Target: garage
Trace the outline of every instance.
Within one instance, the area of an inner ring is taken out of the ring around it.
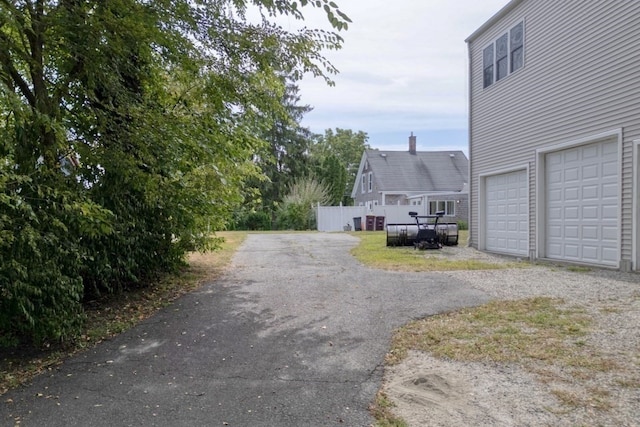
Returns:
[[[485,177],[485,190],[486,194],[485,209],[485,250],[517,256],[528,256],[529,244],[529,204],[527,170],[519,170],[512,172],[494,175]]]
[[[619,186],[618,145],[617,141],[604,141],[553,152],[545,154],[545,196],[546,216],[545,239],[546,257],[551,259],[609,266],[617,266],[619,258]]]

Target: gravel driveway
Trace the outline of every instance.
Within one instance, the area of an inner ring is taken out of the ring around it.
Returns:
[[[382,382],[382,365],[392,331],[411,319],[488,301],[489,296],[462,278],[440,274],[382,272],[361,267],[348,253],[358,239],[348,234],[270,234],[250,235],[235,256],[232,267],[226,276],[181,299],[130,331],[66,362],[58,369],[40,376],[29,386],[7,393],[0,407],[0,424],[28,426],[217,426],[369,426],[373,421],[367,409]]]

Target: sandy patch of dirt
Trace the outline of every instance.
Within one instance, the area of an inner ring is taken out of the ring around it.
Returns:
[[[548,409],[558,405],[543,388],[539,386],[531,375],[517,367],[491,365],[479,363],[463,363],[440,360],[418,352],[411,352],[403,362],[388,369],[384,389],[386,394],[396,405],[393,412],[399,415],[412,426],[465,426],[516,425],[520,426],[554,424],[555,418]]]

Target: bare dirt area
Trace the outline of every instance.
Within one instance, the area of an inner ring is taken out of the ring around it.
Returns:
[[[638,274],[595,269],[571,268],[547,265],[497,270],[443,272],[501,300],[514,300],[541,296],[561,299],[563,306],[581,309],[591,320],[588,334],[576,343],[593,363],[557,364],[546,362],[510,363],[444,360],[424,352],[412,351],[400,364],[386,368],[383,391],[394,404],[393,413],[406,421],[409,426],[619,426],[640,426],[640,278]],[[515,260],[482,253],[466,247],[446,249],[428,256],[469,257],[509,264]]]

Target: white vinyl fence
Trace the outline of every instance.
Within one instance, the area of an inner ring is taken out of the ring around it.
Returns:
[[[426,210],[427,206],[421,205],[393,205],[391,206],[374,206],[373,209],[369,209],[365,206],[316,206],[316,215],[318,231],[328,232],[343,231],[347,228],[354,230],[354,218],[361,218],[361,226],[363,230],[366,228],[366,216],[384,217],[384,230],[387,224],[411,224],[416,222],[408,215],[411,211],[416,212],[420,215],[427,215]]]

